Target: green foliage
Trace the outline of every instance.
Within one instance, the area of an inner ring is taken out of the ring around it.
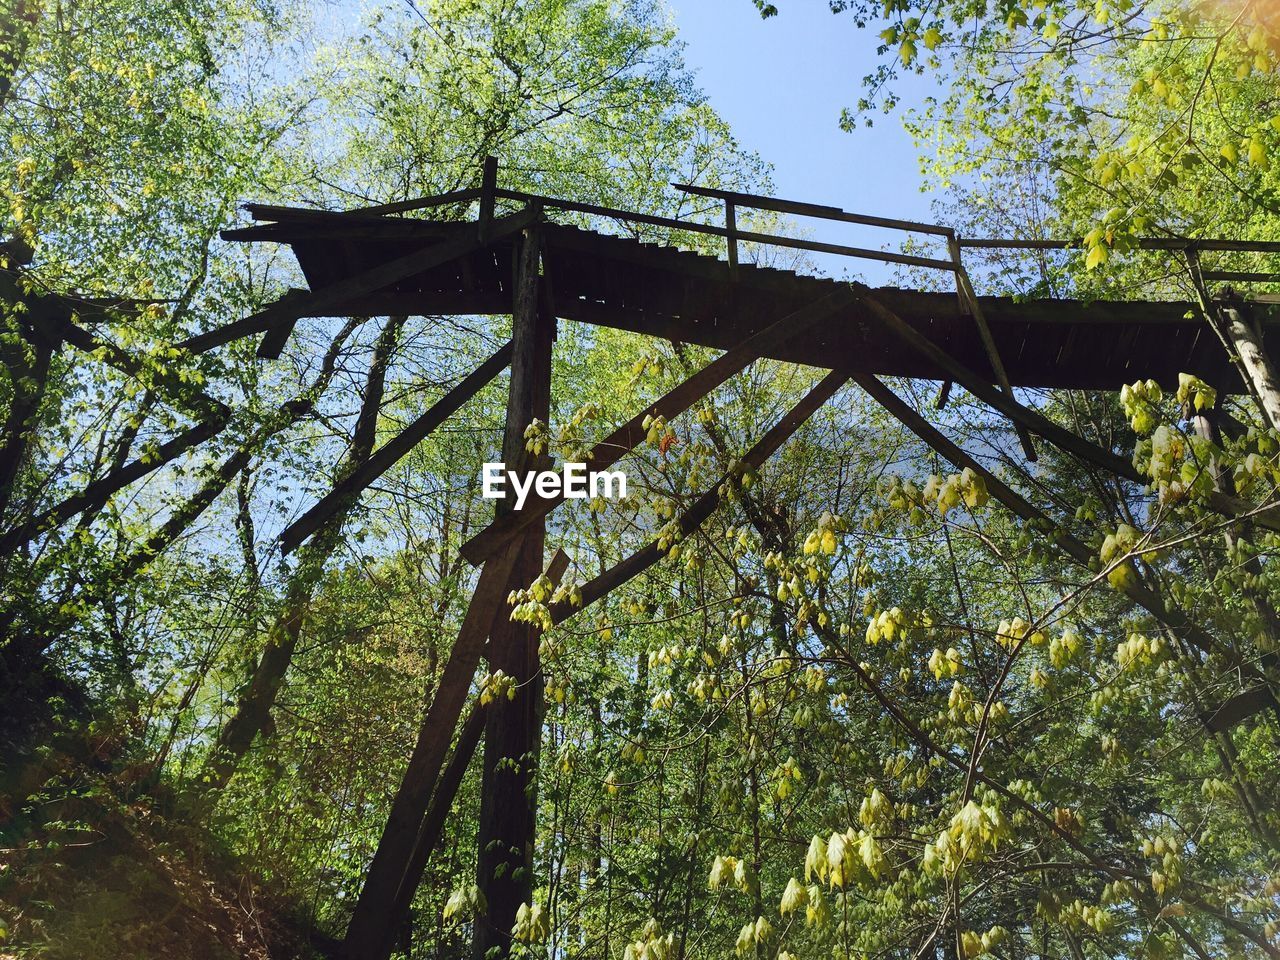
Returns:
[[[330,482],[353,437],[379,346],[388,346],[377,442],[397,433],[509,335],[505,321],[471,317],[301,322],[280,362],[260,362],[247,343],[192,357],[173,343],[254,309],[301,278],[263,244],[249,252],[214,239],[242,198],[351,207],[474,185],[484,155],[500,155],[503,185],[659,213],[695,213],[669,180],[763,190],[764,171],[698,94],[660,9],[646,2],[439,0],[313,28],[300,10],[237,3],[120,3],[36,7],[41,29],[5,40],[16,55],[0,131],[14,153],[3,172],[9,231],[33,252],[6,298],[5,409],[34,404],[5,530],[186,427],[206,395],[236,411],[218,436],[4,559],[4,717],[1,805],[13,866],[0,873],[5,949],[68,956],[101,939],[123,955],[211,955],[239,934],[228,892],[248,873],[297,953],[304,933],[342,934],[475,581],[456,549],[489,519],[475,473],[501,442],[503,384],[486,389],[291,560],[272,547],[280,528]],[[930,417],[979,459],[946,465],[855,389],[843,390],[761,469],[746,469],[742,455],[816,380],[812,370],[761,361],[680,418],[649,417],[627,467],[632,495],[557,512],[550,539],[574,560],[558,588],[545,577],[511,591],[509,616],[540,629],[543,732],[537,761],[533,896],[516,913],[516,954],[644,960],[882,956],[1261,956],[1276,949],[1276,718],[1266,710],[1220,732],[1201,719],[1268,679],[1277,645],[1275,533],[1263,523],[1225,525],[1208,500],[1215,486],[1262,505],[1280,484],[1280,442],[1248,403],[1188,374],[1177,384],[1134,383],[1117,397],[1052,392],[1040,399],[1044,414],[1133,458],[1144,485],[1098,476],[1048,447],[1031,474],[1008,427],[963,397]],[[1144,231],[1222,226],[1269,236],[1271,42],[1230,24],[1201,39],[1220,14],[1140,12],[1106,2],[1100,8],[834,5],[867,20],[886,17],[885,52],[904,68],[953,69],[950,101],[938,105],[937,176],[978,175],[961,200],[968,223],[1075,230],[1088,249],[1066,261],[992,263],[991,286],[1089,293],[1174,287],[1133,244]],[[530,450],[567,460],[711,360],[711,351],[562,323],[555,350],[552,416],[526,433]],[[409,956],[462,956],[487,902],[475,879],[479,769],[464,779],[413,904]],[[155,299],[92,322],[95,335],[145,358],[135,371],[67,350],[39,374],[39,343],[23,320],[39,290]],[[584,608],[583,583],[652,542],[663,560],[624,588]],[[472,700],[490,709],[511,702],[521,681],[494,666],[474,678]],[[217,738],[250,714],[255,727],[219,780]],[[695,497],[713,489],[725,503],[696,533],[678,522]],[[1197,420],[1221,410],[1241,426],[1216,435]],[[1043,517],[1007,509],[1006,483]],[[82,841],[100,858],[72,883]],[[894,384],[923,408],[919,384]]]

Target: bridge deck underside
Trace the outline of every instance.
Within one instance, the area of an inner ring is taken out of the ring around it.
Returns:
[[[839,282],[743,263],[732,274],[726,261],[691,252],[550,223],[541,225],[546,286],[553,310],[559,317],[725,350],[783,316],[834,291]],[[1218,340],[1190,302],[1134,301],[1016,300],[1006,296],[979,298],[1013,386],[1112,389],[1147,377],[1172,386],[1180,372],[1190,372],[1235,393],[1243,387]],[[348,301],[330,312],[345,315],[509,314],[513,296],[512,239],[506,238],[371,295]],[[476,226],[471,224],[369,218],[348,225],[327,221],[269,226],[259,238],[290,242],[313,291]],[[776,350],[775,359],[858,373],[946,380],[935,366],[884,328],[864,306],[857,303]],[[994,378],[974,320],[963,311],[957,294],[880,287],[872,291],[877,299],[975,373]],[[1264,317],[1268,347],[1280,351],[1280,322]]]

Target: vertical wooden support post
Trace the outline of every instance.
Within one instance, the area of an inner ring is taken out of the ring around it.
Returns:
[[[492,960],[509,956],[512,930],[519,905],[532,900],[537,768],[541,742],[543,689],[538,650],[539,632],[528,624],[513,623],[500,613],[491,632],[489,660],[491,672],[501,671],[516,682],[514,698],[499,697],[490,704],[486,721],[479,823],[477,883],[488,905],[487,914],[476,920],[473,950],[475,960]],[[518,252],[518,270],[513,311],[513,356],[503,455],[508,470],[526,473],[537,469],[544,458],[527,452],[525,431],[534,420],[549,421],[551,365],[555,318],[540,307],[538,234],[529,229]],[[546,519],[539,519],[526,528],[512,579],[526,586],[542,574]],[[499,515],[513,512],[509,502],[500,503]]]
[[[1014,398],[1012,387],[979,302],[962,262],[960,241],[954,235],[948,237],[948,248],[953,262],[957,288],[962,303],[966,303],[973,317],[998,386],[1010,399]],[[1032,462],[1037,461],[1037,454],[1030,435],[1025,426],[1015,421],[1015,428],[1026,459]]]
[[[725,200],[725,220],[726,228],[729,232],[727,239],[728,261],[731,277],[736,279],[738,260],[738,252],[736,230],[736,207],[732,201]]]
[[[482,242],[488,239],[494,216],[497,179],[498,159],[492,156],[487,156],[484,161],[479,205],[478,226],[478,236]]]

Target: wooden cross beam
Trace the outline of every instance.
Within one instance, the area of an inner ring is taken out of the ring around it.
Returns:
[[[644,421],[647,415],[674,418],[761,356],[852,302],[852,294],[844,288],[798,310],[753,335],[668,392],[647,410],[635,416],[596,445],[588,456],[588,462],[595,471],[606,469],[635,447],[645,435]],[[490,557],[531,522],[546,515],[564,500],[561,494],[553,497],[530,497],[523,510],[496,520],[461,547],[461,554],[471,563],[478,564]]]
[[[147,453],[88,484],[84,489],[0,536],[0,552],[12,550],[87,509],[98,506],[115,493],[170,462],[221,431],[231,419],[231,409],[164,365],[149,367],[119,347],[83,328],[73,319],[83,308],[98,314],[111,305],[103,301],[87,301],[52,294],[31,298],[24,296],[12,272],[0,270],[0,297],[18,299],[30,308],[19,316],[27,338],[38,345],[45,364],[58,345],[65,343],[160,391],[169,403],[194,415],[199,422]],[[6,502],[24,443],[3,450],[5,462],[0,468],[0,502]],[[9,414],[24,417],[30,414],[18,407]]]
[[[359,495],[498,375],[510,362],[513,343],[509,340],[470,374],[443,396],[424,413],[394,438],[388,441],[350,474],[335,484],[331,490],[280,534],[281,547],[284,554],[292,553],[350,498]]]
[[[118,491],[165,465],[221,431],[226,426],[227,416],[199,423],[125,465],[88,484],[84,489],[0,536],[0,552],[9,552],[26,543],[43,531],[54,528],[82,511],[101,504]]]
[[[831,372],[814,387],[744,454],[737,470],[730,471],[720,482],[705,492],[676,520],[683,536],[691,535],[710,517],[721,501],[721,487],[741,475],[742,470],[760,468],[807,420],[850,379],[844,372]],[[657,563],[665,555],[656,540],[582,585],[580,605],[570,605],[566,601],[551,606],[552,619],[558,625]]]
[[[47,322],[53,333],[64,342],[133,378],[147,381],[163,391],[168,401],[201,419],[229,418],[230,410],[226,404],[208,395],[165,365],[150,368],[118,346],[95,335],[72,321],[69,315],[57,313],[45,315],[39,319]]]
[[[422,826],[414,838],[393,897],[398,917],[411,899],[440,829],[436,822],[444,817],[457,787],[468,761],[479,740],[478,720],[469,719],[456,747],[449,772],[442,774],[432,796],[430,813],[422,815]],[[725,482],[744,469],[758,469],[800,426],[848,380],[847,375],[837,372],[828,374],[773,427],[744,454],[737,471],[731,471]],[[554,622],[560,624],[658,562],[664,554],[652,543],[582,586],[582,604],[556,603],[550,608]],[[523,535],[516,533],[516,539],[497,559],[488,561],[481,570],[481,580],[489,579],[490,585],[478,584],[457,642],[444,671],[459,678],[469,665],[473,673],[480,653],[464,642],[464,633],[473,638],[478,605],[493,600],[498,594],[492,587],[499,565],[510,570]],[[447,718],[440,703],[445,681],[443,677],[422,726],[419,741],[392,810],[409,805],[402,798],[411,788],[426,809],[420,789],[423,775],[430,773],[433,782],[438,765],[433,768],[429,754],[447,749],[439,744],[439,729],[432,720],[435,714],[442,723]],[[385,918],[356,921],[361,912],[358,905],[346,938],[348,955],[355,958],[382,957],[385,953],[361,953],[363,939],[391,926]],[[720,483],[703,494],[677,521],[685,535],[695,532],[721,502]],[[566,558],[559,552],[547,573],[556,583],[562,577]],[[368,900],[374,869],[372,864],[360,902]],[[384,843],[391,834],[391,817],[383,835]],[[375,864],[385,845],[380,842]],[[451,734],[457,715],[447,728]]]

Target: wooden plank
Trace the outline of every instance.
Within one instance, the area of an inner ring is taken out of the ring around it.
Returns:
[[[292,206],[248,202],[241,206],[255,219],[277,224],[291,223],[300,225],[309,224],[385,225],[388,221],[378,215],[363,213],[359,211],[331,210],[321,208]]]
[[[231,241],[292,243],[322,240],[386,240],[441,239],[460,232],[466,225],[461,223],[389,218],[368,223],[363,221],[350,223],[336,217],[335,220],[316,223],[306,222],[267,223],[219,231],[221,239]]]
[[[424,249],[411,252],[303,295],[287,295],[258,313],[183,341],[177,346],[194,353],[200,353],[240,338],[265,331],[279,321],[308,316],[322,316],[356,298],[367,295],[407,278],[481,249],[485,244],[473,235],[464,234]],[[541,217],[541,211],[529,209],[495,221],[489,241],[518,232]]]
[[[494,379],[511,361],[512,341],[506,343],[394,438],[388,441],[285,530],[280,537],[282,553],[291,554],[351,497],[358,495],[407,454],[467,401]]]
[[[279,358],[287,341],[295,328],[299,318],[293,316],[282,318],[274,322],[265,332],[256,351],[256,356],[261,359],[275,359]]]
[[[46,336],[50,334],[133,378],[162,389],[167,401],[188,411],[202,420],[219,420],[230,416],[230,409],[221,401],[205,393],[190,382],[182,379],[178,372],[167,365],[145,369],[141,362],[113,343],[97,336],[75,323],[61,313],[41,312],[37,319],[53,329],[42,330],[36,326],[31,327],[34,336]],[[20,316],[20,322],[26,323],[26,316]]]
[[[935,409],[940,411],[944,409],[948,401],[953,384],[951,380],[945,380],[942,384],[936,396],[934,405]]]
[[[1136,242],[1139,249],[1149,250],[1182,251],[1188,250],[1238,252],[1280,252],[1280,241],[1242,241],[1217,239],[1167,238],[1139,238]],[[1022,249],[1035,250],[1076,249],[1083,247],[1082,241],[1075,239],[1063,240],[1057,239],[1035,240],[1008,238],[965,238],[958,241],[962,247],[993,249]]]
[[[843,286],[836,292],[785,317],[740,343],[666,394],[646,410],[638,414],[595,446],[589,455],[588,464],[592,470],[605,470],[632,449],[645,435],[643,420],[650,415],[673,418],[760,357],[767,355],[782,343],[805,332],[818,322],[852,303],[853,295]],[[461,553],[470,563],[477,564],[492,556],[520,530],[534,520],[546,515],[564,499],[562,494],[549,498],[532,496],[520,513],[499,518],[462,546]]]
[[[454,204],[467,203],[480,198],[480,190],[469,188],[415,199],[349,209],[346,214],[374,214],[379,216]]]
[[[1240,282],[1280,282],[1280,273],[1266,272],[1220,271],[1203,271],[1202,276],[1205,281]]]
[[[678,183],[671,183],[676,189],[689,194],[720,199],[740,206],[850,223],[883,227],[913,232],[921,232],[950,237],[953,232],[950,227],[906,220],[851,213],[837,207],[788,200],[740,192],[723,190]]]

